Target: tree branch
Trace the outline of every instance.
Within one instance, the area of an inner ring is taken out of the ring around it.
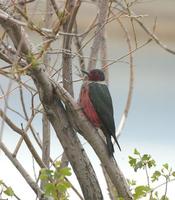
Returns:
[[[91,58],[88,64],[88,70],[90,70],[96,67],[96,60],[100,46],[103,35],[104,28],[104,24],[106,20],[108,8],[108,1],[106,0],[98,0],[99,13],[98,18],[98,22],[96,30],[96,34],[94,40],[94,41],[91,48],[90,58]]]
[[[9,159],[17,169],[23,177],[33,190],[36,193],[37,197],[43,198],[41,197],[43,197],[43,193],[35,182],[30,176],[20,163],[9,151],[5,145],[1,142],[0,145],[0,149],[2,149],[2,150]]]
[[[128,95],[124,111],[119,124],[116,134],[117,137],[119,137],[124,126],[126,121],[126,117],[127,118],[131,103],[133,93],[134,85],[134,66],[133,62],[132,49],[130,39],[130,37],[127,30],[118,18],[118,21],[123,30],[125,34],[125,36],[127,40],[129,55],[130,71],[129,86]]]
[[[25,132],[17,127],[6,115],[0,108],[0,117],[7,123],[9,127],[17,133],[21,135],[23,137],[26,144],[32,155],[33,155],[39,166],[43,168],[44,166],[45,168],[45,166],[41,160],[38,154],[29,138]]]

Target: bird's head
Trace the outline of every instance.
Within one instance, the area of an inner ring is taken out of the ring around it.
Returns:
[[[89,81],[104,81],[105,80],[105,76],[103,71],[99,69],[94,69],[88,72],[83,70],[82,71],[83,73],[87,75]]]

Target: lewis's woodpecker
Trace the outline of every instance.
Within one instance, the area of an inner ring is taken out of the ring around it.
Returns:
[[[105,77],[103,71],[99,69],[94,69],[89,72],[89,73],[85,71],[81,71],[87,75],[87,81],[85,81],[81,89],[80,96],[80,105],[81,105],[86,116],[92,124],[96,127],[101,128],[106,138],[107,145],[108,151],[110,156],[112,156],[114,152],[114,148],[111,139],[111,137],[113,137],[119,148],[121,150],[120,146],[117,140],[115,133],[115,126],[113,114],[113,110],[112,99],[108,88],[105,81]]]

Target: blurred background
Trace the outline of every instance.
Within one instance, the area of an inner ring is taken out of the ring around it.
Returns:
[[[115,156],[118,163],[126,177],[136,179],[141,185],[145,179],[142,172],[136,176],[133,171],[129,166],[128,161],[128,155],[132,154],[134,148],[136,148],[142,153],[151,154],[156,161],[159,167],[164,163],[169,163],[175,169],[175,160],[174,156],[175,148],[175,74],[175,55],[168,53],[154,42],[150,43],[133,54],[135,71],[134,90],[131,106],[126,123],[119,140],[123,152],[118,151],[117,146],[115,146]],[[133,5],[132,10],[138,15],[143,15],[142,22],[152,31],[156,18],[156,26],[155,33],[161,41],[170,48],[175,49],[175,28],[174,24],[175,18],[175,0],[141,0]],[[125,106],[128,92],[129,76],[129,65],[126,63],[128,58],[124,58],[123,62],[117,62],[109,67],[109,86],[113,100],[115,112],[115,117],[116,127],[118,125]],[[125,37],[118,23],[116,21],[107,25],[107,32],[106,32],[108,52],[108,58],[114,60],[119,58],[128,53],[128,49]],[[13,187],[15,191],[20,194],[22,189],[17,185],[24,185],[23,192],[26,200],[28,199],[28,190],[32,193],[30,199],[34,199],[34,195],[16,170],[12,166],[2,152],[0,152],[0,178]],[[86,1],[82,6],[79,13],[78,23],[80,28],[80,32],[86,29],[87,25],[91,22],[92,18],[96,13],[96,6]],[[37,1],[31,5],[31,12],[30,10],[31,19],[35,20],[37,19],[36,23],[42,24],[42,18],[40,16],[44,9],[42,1]],[[137,37],[138,46],[147,41],[150,37],[135,23],[135,30]],[[6,131],[2,139],[7,142],[12,148],[17,139],[6,126]],[[62,151],[60,145],[57,143],[54,135],[52,135],[52,142],[53,148],[52,153],[56,158]],[[23,148],[20,154],[24,164],[29,170],[33,170],[32,162],[32,158],[23,159],[27,149]],[[84,146],[93,161],[96,158],[92,150],[87,143]],[[14,107],[18,106],[15,97],[15,93],[13,93],[13,97],[9,99],[9,104]],[[171,185],[168,190],[170,199],[173,200],[175,197],[175,191]],[[99,169],[99,161],[96,159],[94,166],[100,179],[102,173]],[[79,91],[81,83],[74,83],[76,99],[78,97]],[[133,31],[126,19],[122,19],[133,38]],[[37,45],[41,42],[36,35],[30,35],[33,42]],[[84,50],[84,55],[89,57],[89,52],[90,44]],[[0,82],[1,86],[7,85],[7,81],[0,77]],[[106,192],[104,192],[105,200],[109,199]],[[42,124],[36,123],[40,130]],[[14,118],[17,124],[20,124],[17,118]],[[132,42],[133,50],[136,43]],[[70,199],[75,200],[74,194]],[[5,168],[9,170],[4,174]],[[74,175],[71,180],[75,181]],[[104,180],[100,183],[105,185]],[[0,104],[3,108],[2,100]],[[101,66],[99,61],[98,66]],[[82,142],[85,142],[82,137]]]

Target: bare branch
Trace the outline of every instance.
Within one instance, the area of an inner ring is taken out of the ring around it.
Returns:
[[[28,120],[28,122],[23,132],[27,133],[27,132],[30,127],[30,131],[31,130],[35,140],[41,149],[41,144],[37,137],[33,128],[32,125],[31,125],[34,118],[36,114],[36,111],[34,114],[33,112],[31,116]],[[23,135],[22,135],[19,140],[14,151],[13,155],[16,156],[24,139]],[[40,106],[41,105],[37,106],[40,107]]]
[[[29,51],[30,47],[28,43],[25,42],[23,42],[28,40],[28,38],[26,38],[26,36],[22,30],[18,28],[18,25],[15,20],[6,13],[4,11],[0,10],[0,22],[3,27],[7,32],[12,40],[14,45],[17,50],[18,48],[19,44],[22,50],[23,48],[23,52],[27,55],[29,55]]]
[[[168,52],[172,54],[175,54],[175,51],[169,48],[159,40],[157,36],[148,29],[139,19],[135,18],[134,19],[144,30],[158,45]]]
[[[120,123],[117,130],[116,136],[119,137],[119,135],[120,135],[126,121],[126,117],[127,118],[131,103],[133,93],[134,83],[134,72],[133,57],[131,51],[132,53],[131,40],[130,42],[130,37],[127,30],[118,18],[118,21],[124,32],[127,40],[129,53],[130,67],[130,71],[129,88],[128,95],[126,105],[122,116],[121,119]]]
[[[55,13],[58,17],[59,15],[59,10],[55,0],[50,0],[50,1],[52,5],[54,10],[55,10]]]
[[[78,35],[77,37],[78,33],[78,29],[76,21],[75,20],[74,31],[74,32],[76,35],[74,38],[76,49],[77,47],[77,51],[80,56],[79,55],[79,60],[80,68],[83,70],[85,70],[85,63],[83,55],[83,52],[81,48],[82,44],[81,46],[81,40],[80,42]]]
[[[44,163],[41,160],[38,154],[29,138],[25,132],[17,127],[6,115],[0,108],[0,117],[7,123],[9,127],[17,133],[21,135],[24,139],[24,140],[26,143],[26,144],[28,147],[31,153],[34,157],[40,167],[45,167]]]
[[[98,19],[98,23],[96,31],[96,36],[95,36],[93,44],[91,48],[90,58],[91,58],[88,64],[88,70],[92,69],[96,67],[96,61],[95,59],[97,58],[98,52],[100,48],[101,41],[103,34],[104,29],[102,28],[104,25],[104,23],[106,20],[108,8],[108,1],[106,0],[98,0],[99,14]]]
[[[107,46],[106,39],[105,30],[105,26],[101,36],[101,42],[100,51],[101,63],[102,67],[100,67],[104,70],[105,76],[105,80],[108,85],[109,79],[109,71],[107,67],[106,69],[107,63]]]
[[[102,166],[104,165],[101,165],[105,179],[107,184],[109,195],[111,200],[117,200],[118,198],[118,194],[116,189],[111,181],[111,180],[108,175],[104,167]]]
[[[48,120],[45,112],[44,112],[42,117],[43,127],[43,134],[42,151],[42,159],[46,166],[49,168],[50,158],[50,124]],[[52,6],[51,4],[55,3],[55,1],[47,1],[46,4],[46,12],[44,20],[45,24],[45,27],[48,28],[50,26],[52,18]],[[47,51],[46,50],[44,57],[44,64],[47,71],[49,74],[49,67],[50,57],[47,53]],[[48,38],[43,38],[43,40],[46,40]],[[54,8],[56,5],[54,4]]]
[[[8,106],[8,103],[9,97],[8,95],[6,99],[5,100],[4,108],[3,112],[0,108],[0,117],[3,119],[1,123],[0,132],[0,143],[2,141],[3,137],[4,122],[5,117],[6,118],[5,114],[7,110]],[[8,85],[7,92],[8,94],[11,89],[12,84],[12,80],[10,80]]]
[[[63,53],[63,84],[67,91],[68,89],[69,93],[73,95],[72,78],[72,71],[71,56]],[[70,13],[70,17],[68,18],[63,26],[64,31],[70,33],[68,32],[72,32],[72,30],[75,20],[76,14],[78,11],[81,2],[78,0],[75,4],[75,1],[68,1],[66,10]],[[70,51],[71,49],[72,38],[70,35],[66,35],[64,36],[63,45],[63,49],[66,49],[66,51]]]
[[[33,190],[36,193],[37,197],[42,197],[43,195],[43,193],[35,182],[30,176],[20,163],[9,151],[5,145],[1,142],[0,143],[0,149],[2,149],[2,150],[9,159],[21,174],[26,181]]]
[[[175,51],[169,48],[159,40],[159,38],[146,27],[137,16],[133,11],[131,11],[129,12],[133,15],[132,17],[129,13],[130,16],[129,17],[133,18],[133,20],[137,22],[150,37],[162,48],[168,52],[172,54],[175,54]],[[121,3],[122,2],[117,2],[122,8],[123,9],[122,12],[125,12],[123,13],[128,14],[128,13],[127,10],[128,12],[127,8],[124,7]]]

